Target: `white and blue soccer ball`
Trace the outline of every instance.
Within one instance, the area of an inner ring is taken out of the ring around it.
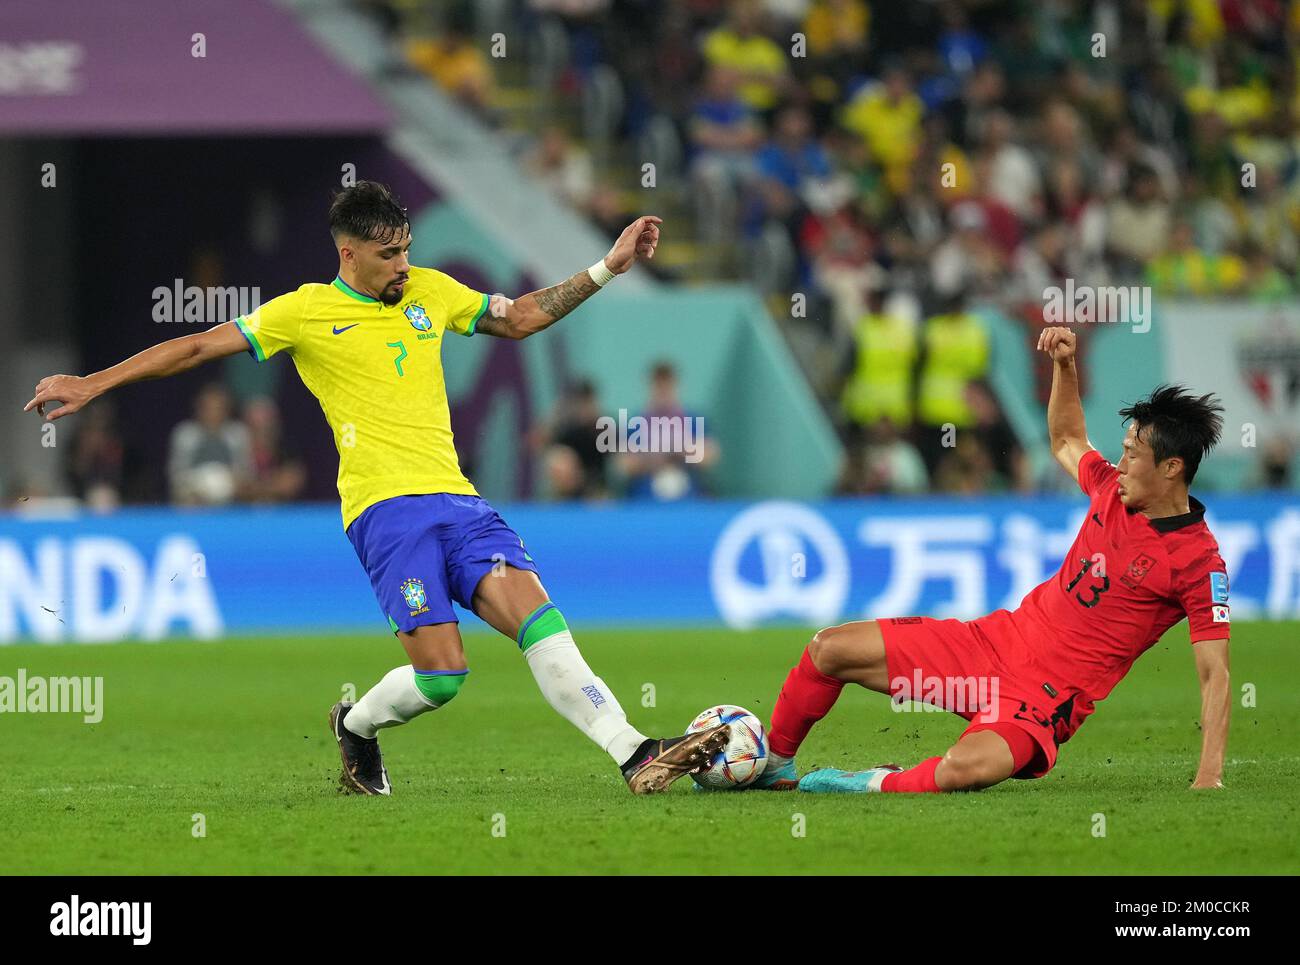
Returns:
[[[728,745],[714,756],[705,770],[691,775],[697,783],[706,789],[736,789],[744,787],[758,778],[766,766],[768,751],[764,729],[759,719],[743,707],[732,705],[716,705],[701,712],[688,727],[687,733],[701,732],[725,723],[730,725],[730,739]]]

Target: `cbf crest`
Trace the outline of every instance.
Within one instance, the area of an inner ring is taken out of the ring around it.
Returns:
[[[413,616],[427,611],[427,595],[422,580],[413,578],[402,583],[401,591],[407,606]]]
[[[405,308],[404,313],[413,328],[420,332],[427,332],[432,329],[433,323],[422,306],[417,304],[413,304]]]

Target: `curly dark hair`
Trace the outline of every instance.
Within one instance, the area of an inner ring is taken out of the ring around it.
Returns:
[[[386,243],[403,234],[409,223],[407,212],[398,202],[388,187],[377,182],[364,180],[341,190],[333,197],[328,214],[330,232],[336,241],[343,236]]]

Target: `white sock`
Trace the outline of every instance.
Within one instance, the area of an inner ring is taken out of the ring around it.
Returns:
[[[406,723],[415,717],[434,709],[435,705],[427,700],[416,685],[413,667],[407,663],[390,671],[358,700],[345,717],[344,726],[353,733],[364,738],[373,738],[379,729]]]
[[[542,639],[528,648],[524,655],[542,693],[553,708],[611,756],[617,764],[622,765],[647,738],[628,723],[623,709],[604,681],[594,675],[579,651],[568,629]]]

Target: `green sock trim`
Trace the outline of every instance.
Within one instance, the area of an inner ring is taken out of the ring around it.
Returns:
[[[562,614],[553,604],[548,602],[540,607],[523,622],[516,640],[522,652],[525,652],[533,645],[541,640],[560,632],[568,631],[567,624]]]
[[[461,671],[415,671],[415,683],[423,696],[437,707],[443,706],[455,697],[463,685],[469,670]]]

